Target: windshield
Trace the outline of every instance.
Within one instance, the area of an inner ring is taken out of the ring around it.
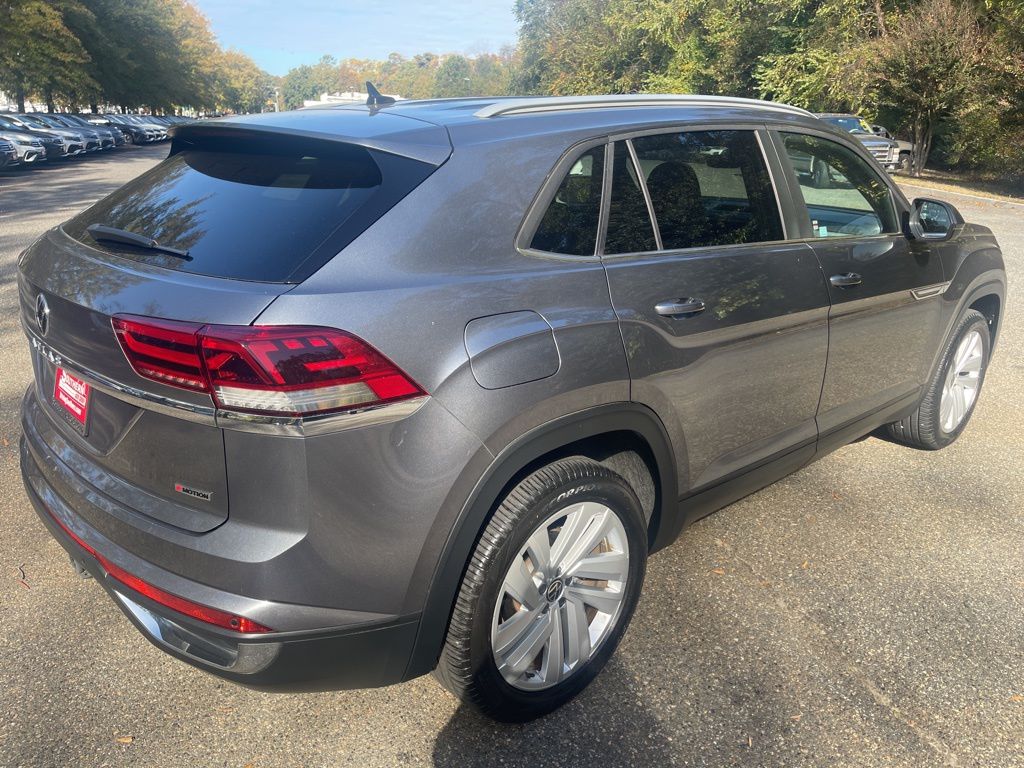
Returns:
[[[850,133],[871,133],[870,125],[862,119],[854,116],[832,116],[821,118],[826,122],[836,126]]]
[[[50,127],[43,121],[31,115],[20,115],[15,119],[17,119],[26,124],[39,128],[46,128]]]

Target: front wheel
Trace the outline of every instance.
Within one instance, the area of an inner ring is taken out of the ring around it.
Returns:
[[[938,450],[954,442],[969,422],[981,391],[990,354],[991,336],[986,318],[975,310],[968,310],[957,323],[944,350],[938,367],[917,410],[911,416],[886,426],[882,435],[899,443],[928,450]]]
[[[646,528],[641,505],[631,487],[616,473],[591,459],[576,457],[559,460],[530,474],[504,498],[481,535],[462,582],[436,676],[454,694],[487,715],[501,721],[522,722],[550,712],[573,698],[591,682],[613,653],[633,614],[644,578],[647,550]]]

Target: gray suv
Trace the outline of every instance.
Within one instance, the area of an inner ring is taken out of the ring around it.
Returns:
[[[648,555],[672,542],[693,521],[869,433],[921,449],[939,449],[957,439],[975,407],[1000,326],[1007,284],[995,237],[942,202],[906,199],[856,139],[791,106],[689,95],[375,102],[174,126],[169,159],[30,245],[19,261],[21,319],[33,351],[35,379],[24,398],[21,462],[27,492],[49,531],[151,642],[195,667],[254,688],[298,691],[383,686],[431,672],[455,694],[496,719],[524,720],[554,709],[585,688],[613,653],[637,605]],[[809,178],[807,158],[830,169],[824,181]]]

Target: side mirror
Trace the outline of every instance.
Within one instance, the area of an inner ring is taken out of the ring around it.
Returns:
[[[942,201],[922,198],[918,198],[913,201],[909,214],[906,220],[906,233],[907,237],[914,240],[933,241],[945,241],[950,239],[958,228],[964,224],[964,220],[955,207]]]

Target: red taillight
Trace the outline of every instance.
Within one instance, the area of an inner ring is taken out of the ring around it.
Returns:
[[[363,408],[422,395],[423,391],[395,365],[365,342],[338,330],[316,327],[199,325],[119,315],[111,320],[117,337],[131,365],[140,376],[178,387],[209,392],[221,408],[263,414],[298,416]]]
[[[274,631],[250,619],[196,603],[169,593],[131,574],[110,562],[65,525],[51,512],[50,516],[65,533],[77,544],[97,560],[110,577],[160,604],[180,613],[210,624],[241,633],[265,633]]]
[[[202,325],[168,321],[116,316],[112,320],[113,329],[126,356],[134,369],[140,376],[174,386],[207,392],[208,384],[203,374],[200,357],[197,347],[197,334]]]

